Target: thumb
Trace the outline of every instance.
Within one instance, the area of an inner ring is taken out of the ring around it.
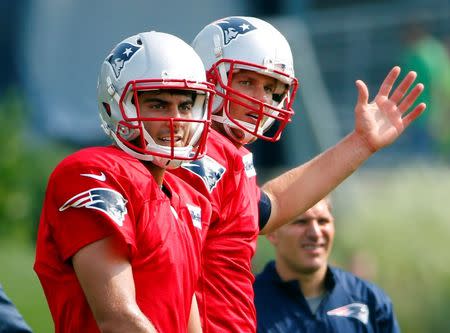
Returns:
[[[368,104],[369,93],[366,84],[361,80],[357,80],[355,83],[356,86],[358,91],[358,99],[357,103],[363,105]]]

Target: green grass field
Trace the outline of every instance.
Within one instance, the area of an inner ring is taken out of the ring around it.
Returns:
[[[18,239],[14,241],[1,239],[0,244],[0,282],[9,297],[15,304],[27,322],[35,333],[48,333],[54,331],[50,313],[41,287],[38,279],[32,268],[34,260],[34,249],[31,245],[24,241]]]

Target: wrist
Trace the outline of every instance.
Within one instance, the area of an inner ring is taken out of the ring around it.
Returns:
[[[352,146],[362,154],[367,156],[367,158],[369,157],[379,150],[379,149],[372,144],[368,141],[366,136],[361,134],[354,130],[355,131],[351,132],[348,136],[348,139],[351,143]]]

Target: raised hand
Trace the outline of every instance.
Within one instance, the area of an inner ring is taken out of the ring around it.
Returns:
[[[391,93],[392,88],[400,73],[400,67],[395,66],[386,77],[373,101],[368,103],[369,93],[366,85],[362,80],[357,80],[356,84],[358,91],[358,100],[355,109],[355,131],[367,144],[369,149],[374,152],[394,142],[402,133],[426,108],[425,104],[421,103],[411,110],[410,109],[420,95],[424,88],[423,84],[419,83],[408,93],[407,92],[413,84],[417,76],[415,72],[409,72],[395,90]]]

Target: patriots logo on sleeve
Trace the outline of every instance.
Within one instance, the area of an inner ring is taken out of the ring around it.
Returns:
[[[326,315],[354,318],[358,320],[367,325],[368,324],[369,314],[369,310],[367,305],[362,303],[353,303],[328,311]]]
[[[123,226],[123,224],[127,210],[126,206],[127,200],[118,192],[114,190],[106,188],[94,188],[87,191],[77,194],[64,203],[58,210],[61,212],[71,207],[76,208],[82,208],[95,209],[101,211],[111,218],[114,222],[120,226]]]
[[[182,168],[186,169],[201,178],[209,192],[211,193],[218,183],[223,176],[226,170],[223,166],[209,156],[206,156],[201,159],[182,164]]]
[[[225,45],[229,44],[230,42],[238,37],[256,29],[256,27],[246,20],[241,18],[234,17],[226,20],[220,20],[213,23],[218,26],[222,29],[224,40]]]
[[[127,43],[120,43],[117,47],[113,49],[112,53],[106,59],[111,65],[117,79],[120,75],[122,70],[125,65],[134,55],[142,46],[138,46]]]

